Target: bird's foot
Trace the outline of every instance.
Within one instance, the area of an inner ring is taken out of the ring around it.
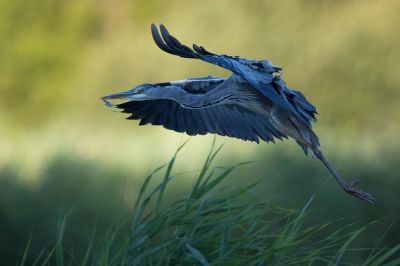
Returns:
[[[354,186],[358,184],[362,179],[360,178],[352,180],[352,181],[345,191],[350,194],[362,200],[366,201],[370,203],[374,203],[376,200],[372,195],[368,193],[354,188]]]
[[[356,178],[358,179],[353,179],[349,186],[350,188],[354,188],[354,186],[358,184],[360,181],[361,183],[362,178]]]

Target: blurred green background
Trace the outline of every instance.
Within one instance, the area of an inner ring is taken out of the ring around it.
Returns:
[[[111,226],[120,210],[123,218],[129,217],[139,187],[147,173],[170,159],[178,146],[188,136],[152,126],[137,127],[138,122],[124,120],[125,115],[115,113],[100,101],[100,96],[125,90],[146,82],[154,83],[208,75],[225,77],[231,73],[212,65],[172,56],[159,50],[153,42],[150,32],[151,23],[163,23],[182,43],[202,45],[212,52],[259,59],[269,58],[276,66],[285,68],[283,77],[289,87],[300,91],[317,107],[319,121],[314,128],[321,141],[321,149],[345,180],[363,176],[359,188],[376,196],[378,203],[371,205],[346,195],[318,160],[305,157],[299,146],[292,140],[270,144],[259,144],[218,137],[217,144],[225,144],[215,164],[227,166],[244,161],[256,161],[235,171],[228,182],[241,185],[262,179],[273,179],[272,184],[260,188],[260,193],[275,204],[287,207],[303,206],[319,188],[312,215],[314,222],[324,222],[346,217],[345,221],[334,223],[338,227],[348,223],[364,224],[391,215],[389,222],[379,225],[359,239],[358,247],[374,247],[384,234],[382,244],[391,246],[399,242],[400,224],[395,218],[400,207],[399,150],[400,89],[400,64],[400,1],[182,1],[71,0],[13,1],[0,0],[0,256],[7,264],[14,265],[32,232],[34,239],[29,261],[45,246],[54,243],[58,218],[76,206],[68,222],[66,241],[78,257],[86,250],[96,223],[95,239]],[[191,137],[179,159],[177,173],[199,169],[212,143],[213,135]],[[170,197],[184,197],[195,176],[191,174],[179,179]],[[392,220],[395,224],[384,235]]]

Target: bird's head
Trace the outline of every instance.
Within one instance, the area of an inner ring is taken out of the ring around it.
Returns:
[[[170,83],[164,83],[152,84],[146,83],[138,86],[132,89],[125,91],[108,95],[106,96],[101,97],[101,98],[105,103],[108,106],[112,107],[115,106],[108,101],[110,99],[118,99],[128,101],[141,101],[158,99],[160,93],[163,88],[164,90],[166,86],[170,85]]]

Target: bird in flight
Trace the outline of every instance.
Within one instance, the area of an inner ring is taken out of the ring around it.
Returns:
[[[221,67],[230,70],[233,74],[226,78],[218,78],[210,76],[153,84],[146,83],[129,90],[100,97],[108,107],[115,107],[107,100],[114,99],[127,101],[114,106],[131,115],[126,119],[140,120],[140,125],[150,124],[155,125],[161,125],[167,129],[179,132],[185,132],[189,135],[203,135],[209,133],[257,142],[261,140],[274,142],[274,138],[281,139],[291,137],[300,145],[306,155],[310,154],[321,160],[346,192],[358,198],[371,203],[377,200],[368,193],[354,188],[360,182],[362,178],[355,179],[348,185],[333,168],[319,149],[320,144],[318,138],[312,129],[311,121],[316,122],[316,108],[310,104],[301,92],[288,88],[282,78],[282,69],[274,66],[269,60],[248,60],[237,56],[219,55],[210,52],[201,46],[193,45],[193,49],[181,44],[175,37],[171,36],[165,27],[161,23],[160,28],[161,36],[156,26],[152,23],[151,30],[154,41],[159,48],[167,53],[185,58],[198,59]]]

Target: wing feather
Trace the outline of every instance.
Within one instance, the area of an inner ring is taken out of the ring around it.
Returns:
[[[196,128],[197,128],[197,134],[203,135],[207,134],[207,132],[206,125],[204,121],[199,113],[200,112],[191,112],[191,117],[194,123]]]
[[[129,110],[127,110],[127,112],[133,114],[131,115],[132,119],[142,119],[143,115],[143,114],[147,114],[147,111],[148,109],[153,107],[153,105],[151,103],[147,102],[143,104],[138,106],[131,106]],[[130,119],[130,118],[131,117],[127,118]]]
[[[217,134],[222,136],[226,136],[228,135],[223,126],[221,128],[221,124],[219,121],[219,115],[214,112],[215,109],[213,108],[206,108],[200,113],[206,115],[207,115],[211,122],[211,124],[212,130],[209,130],[210,133],[214,133],[217,132]]]
[[[210,133],[214,134],[216,132],[215,123],[213,123],[208,114],[207,110],[206,108],[204,112],[197,112],[199,116],[203,122],[204,128],[206,133]],[[222,135],[221,133],[220,135]]]
[[[129,101],[115,106],[123,110],[121,112],[132,114],[127,119],[141,120],[140,125],[148,124],[157,125],[163,125],[165,128],[179,132],[185,132],[190,135],[213,133],[217,132],[219,135],[232,137],[245,140],[259,142],[259,138],[267,142],[274,141],[274,136],[280,138],[286,136],[278,131],[268,122],[268,118],[263,117],[239,106],[229,105],[223,105],[202,109],[186,109],[172,100],[162,99],[163,100],[143,101]]]
[[[152,111],[154,112],[149,112],[143,113],[143,115],[141,119],[140,125],[144,125],[153,122],[154,125],[158,124],[156,122],[157,117],[162,113],[165,108],[167,104],[167,102],[163,101],[160,102],[154,103],[154,107],[152,107]]]
[[[250,140],[259,143],[259,138],[256,133],[256,132],[253,128],[250,123],[246,122],[246,119],[243,112],[237,111],[236,113],[236,117],[240,120],[239,124],[242,128],[242,130],[248,134]]]
[[[175,130],[175,131],[183,133],[184,131],[185,133],[186,128],[184,116],[183,114],[184,108],[180,108],[182,107],[178,104],[176,109],[176,113],[175,117],[177,122],[177,126]]]
[[[274,142],[274,140],[267,128],[263,127],[260,123],[256,116],[257,115],[251,115],[247,113],[245,113],[246,120],[249,121],[249,122],[257,133],[257,134],[262,140],[267,142],[271,141]]]
[[[227,69],[238,75],[244,79],[270,99],[276,104],[292,112],[298,121],[307,125],[311,128],[311,121],[316,121],[315,117],[316,111],[315,107],[309,103],[303,95],[299,92],[292,90],[286,86],[280,76],[282,69],[273,66],[269,60],[249,60],[235,56],[223,55],[225,54],[218,55],[210,52],[201,46],[193,45],[193,50],[186,46],[181,44],[175,37],[171,36],[165,27],[161,23],[160,27],[161,37],[156,26],[152,24],[151,29],[154,41],[160,49],[168,53],[182,57],[187,58],[199,59]]]
[[[251,140],[251,137],[248,136],[252,134],[247,134],[247,132],[241,127],[239,122],[242,122],[237,114],[239,113],[232,108],[228,109],[229,107],[230,106],[223,107],[225,106],[220,106],[224,108],[220,108],[225,112],[225,115],[229,121],[230,121],[233,126],[235,134],[237,134],[237,138],[245,140]]]
[[[168,118],[167,123],[163,124],[164,127],[171,130],[175,130],[177,125],[175,113],[176,113],[176,109],[178,108],[178,104],[174,101],[169,101],[170,109],[164,111],[168,113]]]
[[[190,112],[190,109],[183,109],[183,111],[185,122],[185,130],[187,134],[191,136],[199,134],[198,133],[198,129],[196,125],[193,120],[192,116],[192,112]]]

